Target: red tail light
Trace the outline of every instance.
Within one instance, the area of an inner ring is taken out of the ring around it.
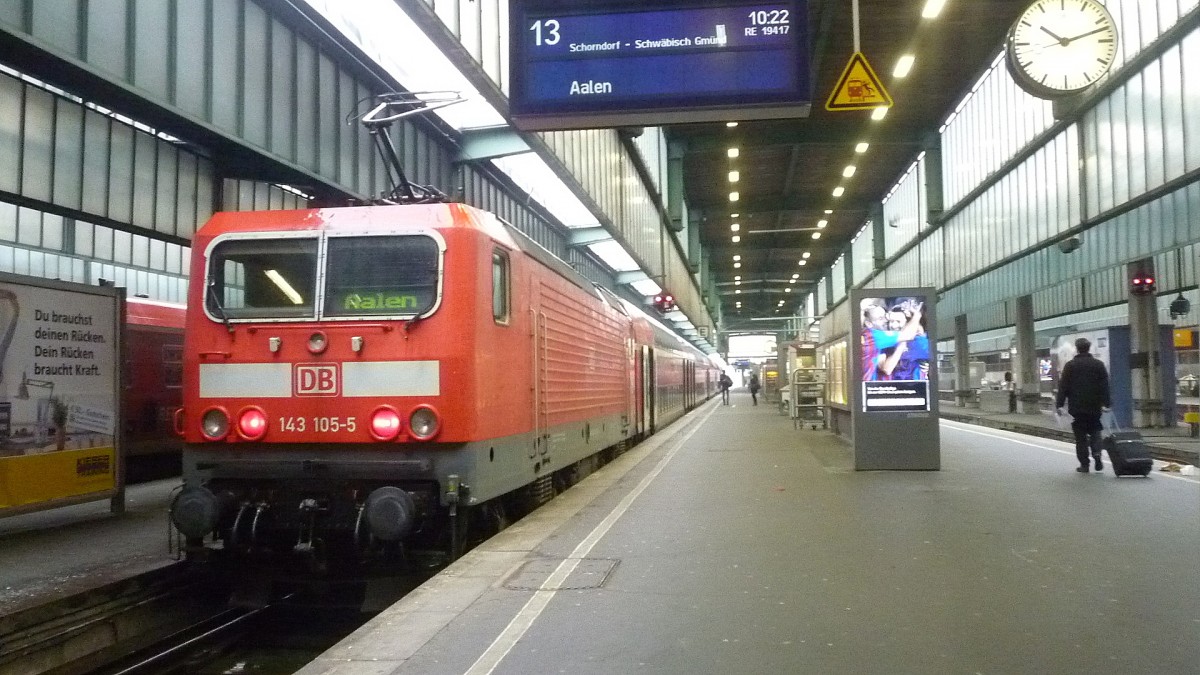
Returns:
[[[370,419],[370,433],[376,440],[387,441],[395,439],[399,434],[401,427],[401,418],[398,412],[389,406],[383,406],[373,412]]]
[[[255,407],[251,407],[242,410],[239,415],[238,420],[238,430],[241,435],[248,440],[257,440],[263,437],[267,430],[268,419],[266,413],[260,409]]]

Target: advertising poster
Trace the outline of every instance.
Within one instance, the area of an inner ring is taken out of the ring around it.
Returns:
[[[931,359],[930,340],[926,329],[925,296],[880,296],[863,298],[859,301],[862,398],[862,411],[869,412],[930,411],[930,365]]]
[[[930,287],[853,289],[850,294],[851,350],[847,373],[853,387],[851,407],[855,470],[940,470],[940,440],[937,392],[931,385],[938,378],[935,326],[936,290]]]
[[[40,504],[114,490],[117,483],[118,457],[116,451],[120,332],[120,300],[114,289],[96,289],[52,282],[16,282],[22,278],[5,275],[0,278],[0,517],[12,510],[30,510]]]

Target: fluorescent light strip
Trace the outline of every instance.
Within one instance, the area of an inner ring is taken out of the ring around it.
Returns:
[[[304,304],[303,298],[276,270],[272,269],[263,272],[287,297],[293,304],[298,305]]]

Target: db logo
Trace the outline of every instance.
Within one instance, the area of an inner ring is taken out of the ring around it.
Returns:
[[[294,382],[296,396],[335,396],[339,394],[338,380],[338,364],[310,364],[302,365],[295,365]]]

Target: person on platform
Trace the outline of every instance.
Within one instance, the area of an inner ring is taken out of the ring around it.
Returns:
[[[727,373],[722,372],[718,381],[718,385],[721,393],[723,405],[729,405],[729,400],[730,396],[729,391],[733,384],[732,380]]]
[[[1094,463],[1095,471],[1102,471],[1101,447],[1102,413],[1110,409],[1111,403],[1108,373],[1105,364],[1090,354],[1091,342],[1085,338],[1075,340],[1077,354],[1064,367],[1061,374],[1055,403],[1057,415],[1063,414],[1063,405],[1067,405],[1066,412],[1074,418],[1071,424],[1075,439],[1077,458],[1080,464],[1076,470],[1081,473],[1089,473],[1089,453]]]
[[[748,387],[752,396],[753,405],[757,406],[757,394],[761,387],[758,375],[755,373],[750,375]]]

